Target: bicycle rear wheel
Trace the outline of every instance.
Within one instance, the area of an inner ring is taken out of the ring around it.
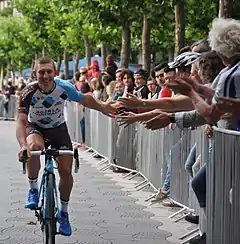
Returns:
[[[44,242],[44,244],[55,244],[56,227],[55,208],[54,189],[54,184],[55,178],[54,180],[54,175],[50,174],[47,177],[47,189],[45,189],[47,194],[46,195],[46,200],[45,198],[46,204],[46,210],[45,208],[46,215],[46,219],[44,220],[45,222],[43,226]]]

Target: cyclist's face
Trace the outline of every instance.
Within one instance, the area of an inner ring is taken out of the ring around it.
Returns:
[[[38,66],[36,72],[37,81],[43,84],[50,83],[54,81],[54,78],[56,74],[56,72],[55,68],[52,63],[47,63],[45,64],[38,64]]]

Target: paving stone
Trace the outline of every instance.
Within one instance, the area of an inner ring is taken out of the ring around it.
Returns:
[[[134,186],[143,179],[137,177],[132,181],[122,178],[122,174],[115,174],[108,170],[102,173],[96,165],[100,160],[95,159],[87,160],[87,154],[79,153],[85,160],[81,162],[81,167],[79,173],[74,175],[74,186],[69,207],[70,217],[72,225],[73,233],[71,237],[56,236],[56,244],[145,244],[171,244],[168,240],[171,236],[171,230],[163,230],[164,224],[166,217],[158,217],[157,220],[151,219],[155,216],[153,207],[150,213],[147,206],[143,200],[150,195],[150,192],[135,192]],[[0,189],[1,200],[0,219],[0,244],[42,244],[42,234],[39,224],[31,225],[30,222],[37,222],[33,211],[24,209],[24,204],[28,188],[28,184],[26,176],[22,174],[22,166],[17,161],[18,146],[15,137],[15,123],[1,121],[0,132],[3,143],[0,148],[0,183],[2,187]]]

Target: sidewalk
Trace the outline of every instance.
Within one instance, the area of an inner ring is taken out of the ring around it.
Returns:
[[[191,226],[183,221],[175,223],[167,218],[173,211],[158,204],[150,206],[144,200],[152,193],[141,191],[137,192],[134,186],[137,182],[137,179],[131,180],[123,179],[121,175],[113,173],[109,170],[103,173],[96,166],[97,159],[86,161],[86,153],[83,160],[81,158],[81,167],[79,173],[74,175],[74,187],[70,204],[70,215],[73,231],[73,235],[69,237],[58,236],[56,243],[59,244],[89,243],[114,244],[126,244],[130,243],[149,244],[163,244],[180,243],[178,237],[187,232],[187,228]],[[36,220],[34,213],[23,208],[28,187],[26,176],[21,174],[21,164],[18,164],[17,157],[18,146],[15,137],[15,122],[1,122],[0,132],[2,136],[2,144],[0,148],[0,180],[1,186],[0,190],[1,198],[0,223],[0,244],[38,244],[42,243],[42,237],[39,224],[32,225]]]

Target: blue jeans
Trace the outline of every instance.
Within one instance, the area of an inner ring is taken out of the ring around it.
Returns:
[[[201,208],[205,208],[206,206],[206,165],[204,165],[197,173],[192,180],[192,188],[198,200],[199,204]]]
[[[196,160],[196,143],[195,143],[190,152],[185,163],[185,167],[186,171],[190,174],[191,177],[193,177],[193,173],[192,168]]]
[[[170,190],[170,186],[171,174],[171,160],[168,165],[167,171],[163,185],[162,190],[166,191]]]
[[[85,118],[84,116],[80,122],[80,126],[82,137],[82,142],[85,143]]]

